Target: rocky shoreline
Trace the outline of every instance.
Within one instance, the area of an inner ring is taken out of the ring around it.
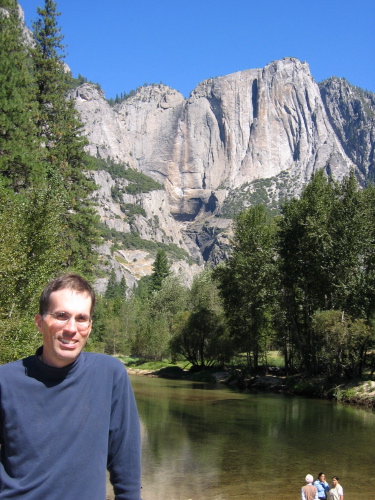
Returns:
[[[270,375],[256,376],[251,378],[237,377],[230,373],[225,371],[215,372],[208,372],[192,373],[186,370],[172,370],[162,369],[154,371],[150,370],[130,368],[127,367],[128,374],[175,379],[180,379],[205,382],[220,383],[246,391],[255,392],[270,392],[284,394],[298,395],[328,399],[375,410],[375,381],[370,380],[354,381],[326,381],[320,378],[304,378],[297,376],[286,377],[272,374]]]

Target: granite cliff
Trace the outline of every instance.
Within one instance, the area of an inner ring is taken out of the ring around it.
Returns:
[[[151,177],[164,186],[164,190],[138,195],[136,199],[124,194],[123,202],[142,206],[145,211],[129,224],[110,196],[109,184],[121,182],[96,171],[96,181],[102,193],[99,212],[107,225],[121,231],[137,232],[142,238],[182,247],[200,266],[203,261],[218,262],[228,254],[230,247],[227,237],[230,232],[230,219],[238,211],[260,201],[276,206],[281,198],[297,195],[315,170],[322,169],[339,180],[353,168],[362,184],[374,175],[374,95],[355,88],[344,80],[334,78],[318,85],[311,76],[308,64],[291,57],[269,63],[264,69],[251,69],[201,82],[186,99],[178,92],[162,84],[141,87],[130,97],[111,108],[100,88],[91,84],[84,84],[71,92],[90,142],[89,153],[98,158],[110,158]]]
[[[353,161],[360,177],[365,180],[375,180],[375,94],[351,85],[345,79],[331,78],[326,81],[319,84],[320,89],[326,112],[335,133],[339,139],[347,156]]]

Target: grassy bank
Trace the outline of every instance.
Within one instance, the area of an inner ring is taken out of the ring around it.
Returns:
[[[327,380],[322,377],[302,377],[298,375],[289,376],[275,375],[265,375],[257,377],[246,378],[241,367],[232,366],[224,372],[221,369],[218,377],[218,369],[208,369],[201,371],[192,371],[190,363],[182,362],[172,363],[166,360],[160,361],[155,361],[119,356],[119,359],[125,363],[129,373],[134,374],[168,378],[217,383],[218,381],[245,390],[262,390],[335,400],[336,401],[375,409],[375,383],[370,376],[365,380]],[[278,360],[275,364],[280,369]]]

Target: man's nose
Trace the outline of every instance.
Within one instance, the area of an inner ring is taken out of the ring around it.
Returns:
[[[74,316],[72,316],[66,321],[65,326],[65,328],[71,330],[76,330],[77,328],[77,323]]]

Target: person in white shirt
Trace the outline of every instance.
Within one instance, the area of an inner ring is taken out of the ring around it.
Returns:
[[[330,490],[329,491],[329,499],[332,500],[344,500],[344,495],[342,486],[339,484],[339,480],[338,476],[333,476],[332,481],[332,486]]]

